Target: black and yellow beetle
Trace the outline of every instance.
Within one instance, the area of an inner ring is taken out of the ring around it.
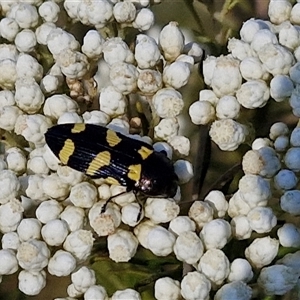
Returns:
[[[74,169],[80,171],[93,178],[104,178],[109,184],[119,184],[126,187],[127,191],[140,192],[148,196],[174,197],[176,193],[178,184],[178,178],[174,171],[173,164],[163,152],[155,152],[152,146],[142,141],[130,138],[122,134],[98,125],[90,124],[77,123],[75,124],[63,124],[54,126],[48,129],[45,135],[46,142],[54,154],[60,159],[61,163]]]

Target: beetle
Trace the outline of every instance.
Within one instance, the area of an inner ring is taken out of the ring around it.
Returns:
[[[156,152],[151,145],[139,140],[128,137],[120,133],[99,125],[79,123],[72,124],[62,124],[51,127],[45,134],[45,140],[51,150],[62,164],[84,173],[92,178],[104,178],[109,184],[118,184],[126,187],[126,191],[131,191],[149,196],[174,197],[177,191],[178,183],[178,178],[174,171],[174,167],[171,161],[164,152]]]

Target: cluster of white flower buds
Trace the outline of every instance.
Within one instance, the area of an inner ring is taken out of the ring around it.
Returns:
[[[240,117],[240,108],[254,109],[264,107],[271,98],[278,102],[289,101],[291,107],[295,116],[300,117],[299,86],[299,68],[300,50],[299,27],[300,22],[299,15],[299,4],[291,5],[290,1],[286,0],[281,1],[271,0],[269,6],[269,13],[270,21],[255,19],[246,20],[240,31],[241,39],[231,38],[228,44],[229,55],[219,57],[209,56],[205,59],[203,66],[203,74],[206,85],[212,89],[200,90],[199,99],[191,105],[189,112],[193,123],[202,125],[211,123],[210,137],[223,151],[231,151],[237,149],[240,144],[245,143],[250,132],[246,125],[247,122]]]

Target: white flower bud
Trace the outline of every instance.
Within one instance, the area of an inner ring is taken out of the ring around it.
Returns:
[[[71,280],[76,290],[82,293],[85,293],[90,286],[95,285],[96,281],[95,271],[85,266],[82,267],[71,275]]]
[[[118,229],[116,232],[108,236],[107,241],[107,245],[110,259],[111,259],[116,262],[126,262],[130,260],[135,254],[137,250],[138,245],[138,241],[136,237],[130,232],[122,229]]]
[[[30,77],[34,78],[36,82],[40,82],[43,77],[43,67],[37,60],[37,59],[30,55],[25,53],[21,53],[18,57],[16,67],[18,78]]]
[[[48,268],[48,272],[52,275],[54,275],[58,277],[66,276],[70,275],[72,271],[76,268],[76,260],[72,255],[72,254],[66,251],[60,250],[59,250],[55,252],[55,254],[49,259]]]
[[[175,22],[171,22],[163,28],[160,33],[159,40],[159,44],[163,52],[164,57],[168,61],[173,61],[183,52],[184,44],[184,37],[182,33],[178,27],[178,24]]]
[[[44,178],[42,185],[44,191],[49,197],[54,198],[60,200],[65,200],[67,197],[69,193],[69,185],[63,182],[56,173],[54,173]]]
[[[53,219],[55,220],[51,220],[44,225],[41,230],[41,233],[44,241],[50,246],[60,246],[64,241],[68,234],[68,226],[66,221],[58,219]]]
[[[142,299],[140,295],[137,291],[127,288],[129,289],[121,290],[117,291],[112,295],[111,300],[127,299],[134,300],[140,300]]]
[[[46,40],[47,46],[49,50],[55,58],[62,52],[67,50],[68,49],[69,51],[74,50],[74,51],[79,49],[79,43],[72,34],[60,28],[53,28],[49,33]]]
[[[172,146],[173,149],[179,153],[179,155],[188,156],[190,151],[190,140],[187,138],[183,136],[175,135],[177,136],[173,136],[168,139],[168,143]]]
[[[101,91],[99,99],[100,109],[109,116],[112,117],[116,117],[124,114],[125,113],[126,105],[126,100],[124,96],[124,95],[113,86],[108,86],[104,88]]]
[[[120,63],[120,62],[112,65],[110,70],[110,74],[109,76],[112,84],[115,88],[118,91],[125,95],[134,92],[137,88],[138,71],[134,65],[126,63]]]
[[[236,119],[239,115],[240,109],[240,105],[236,98],[237,97],[227,95],[220,98],[216,106],[216,116],[221,119]]]
[[[122,222],[132,227],[135,227],[144,216],[143,210],[141,213],[141,208],[139,204],[137,203],[130,203],[122,207],[121,211],[122,217]]]
[[[187,84],[188,80],[190,76],[190,69],[189,64],[179,61],[175,61],[169,65],[165,66],[163,73],[163,81],[167,87],[172,87],[176,89],[178,89]]]
[[[21,221],[17,229],[18,236],[21,242],[26,241],[27,241],[31,239],[40,239],[41,237],[41,229],[42,225],[40,221],[34,218],[26,218]]]
[[[298,47],[300,43],[299,38],[300,38],[300,34],[298,28],[294,26],[290,23],[289,22],[285,22],[283,27],[280,29],[279,34],[279,40],[280,44],[286,47],[291,50],[295,50]]]
[[[154,134],[155,138],[163,140],[169,140],[167,139],[178,134],[179,124],[178,125],[178,120],[175,118],[165,118],[160,121],[159,124],[154,127]]]
[[[231,218],[233,218],[240,215],[247,215],[251,208],[250,206],[244,199],[242,194],[239,189],[230,199],[229,201],[228,214]]]
[[[120,225],[121,221],[121,215],[118,206],[112,203],[106,203],[106,201],[97,201],[92,207],[89,211],[89,212],[88,216],[90,225],[99,236],[105,236],[114,233],[117,227]],[[104,204],[106,204],[105,212],[102,212]]]
[[[155,109],[158,116],[162,118],[175,117],[180,114],[183,108],[184,104],[182,97],[182,96],[179,92],[172,88],[163,88],[158,91],[153,97],[152,102],[153,100],[153,105]]]
[[[136,14],[136,9],[132,2],[119,2],[115,4],[113,8],[113,14],[115,18],[118,23],[128,23],[132,22],[135,18]]]
[[[35,32],[37,39],[38,43],[43,45],[47,45],[47,43],[48,37],[51,31],[56,28],[56,25],[54,23],[48,22],[44,22],[38,27],[37,27]]]
[[[157,92],[162,86],[162,76],[160,72],[155,70],[147,69],[140,71],[138,76],[137,85],[141,92],[145,94],[149,94],[151,95]]]
[[[192,221],[189,217],[185,216],[179,216],[175,218],[169,223],[169,231],[175,234],[175,235],[179,235],[184,232],[187,231],[194,231],[196,230],[196,226],[194,221]]]
[[[249,43],[243,41],[235,38],[230,38],[228,42],[227,48],[234,58],[238,59],[241,61],[249,57],[253,56],[253,52],[249,44]]]
[[[202,100],[204,101],[197,101],[192,104],[189,108],[189,114],[193,123],[197,125],[205,125],[214,120],[216,114],[214,106],[208,101]]]
[[[19,273],[18,278],[18,287],[20,291],[27,295],[32,296],[38,295],[41,291],[46,285],[46,272],[43,270],[39,271],[31,270],[23,270]]]
[[[248,261],[256,268],[261,268],[271,263],[272,261],[276,256],[278,252],[279,244],[278,240],[274,239],[273,239],[268,236],[269,237],[257,238],[255,239],[245,251],[245,255]]]
[[[300,259],[300,251],[298,251],[294,253],[289,253],[284,256],[284,257],[279,260],[276,261],[276,264],[282,264],[288,267],[291,267],[293,270],[296,276],[299,276],[300,272],[299,264],[300,262],[299,257]]]
[[[5,154],[5,161],[7,164],[7,168],[11,170],[18,175],[21,175],[25,172],[26,168],[26,158],[23,152],[23,151],[16,147],[12,147],[7,150]]]
[[[280,136],[275,139],[274,144],[273,146],[277,153],[278,152],[285,152],[289,146],[289,138],[286,136]]]
[[[82,123],[83,121],[81,117],[75,112],[65,112],[58,118],[57,123],[58,124],[78,123]]]
[[[233,151],[237,149],[245,140],[248,133],[248,130],[246,126],[239,123],[231,119],[221,119],[213,122],[210,129],[209,134],[211,138],[218,146],[221,150],[226,151]]]
[[[92,232],[88,230],[79,229],[70,233],[66,238],[63,247],[66,251],[70,252],[76,259],[81,260],[85,260],[91,253],[93,245],[94,240]]]
[[[97,199],[97,190],[95,186],[87,182],[81,182],[72,187],[70,193],[69,198],[72,203],[77,207],[86,208],[91,208],[96,201]]]
[[[268,22],[262,21],[264,20],[254,19],[252,18],[243,23],[242,27],[240,30],[240,35],[242,40],[248,43],[251,43],[255,34],[259,31],[263,29],[270,29],[267,23]]]
[[[155,255],[160,256],[166,256],[172,253],[174,244],[175,242],[175,236],[170,232],[168,230],[161,226],[155,226],[148,232],[147,241],[147,245],[150,251],[152,251]]]
[[[19,224],[23,217],[23,213],[24,209],[21,202],[15,199],[12,199],[0,206],[0,231],[3,233],[11,232],[16,230]]]
[[[200,44],[199,44],[195,42],[190,42],[184,45],[184,47],[183,52],[189,56],[192,56],[194,63],[192,64],[200,62],[202,60],[204,51],[203,50]]]
[[[0,32],[1,36],[11,42],[13,42],[16,36],[20,29],[16,21],[12,18],[5,17],[1,19],[0,24]]]
[[[277,102],[281,102],[288,99],[292,94],[294,87],[293,83],[290,78],[286,75],[277,75],[275,76],[274,76],[270,83],[270,94],[273,99]]]
[[[47,130],[52,124],[50,119],[42,115],[36,114],[32,115],[20,115],[17,119],[15,124],[15,128],[14,130],[16,134],[19,134],[23,136],[27,141],[32,142],[35,146],[37,148],[44,145],[45,143],[45,139],[44,135]]]
[[[271,208],[267,207],[255,207],[248,213],[247,217],[251,228],[258,233],[263,233],[270,232],[274,226],[276,226],[277,222],[277,219],[273,212]]]
[[[264,66],[261,62],[257,57],[247,57],[241,61],[240,66],[240,71],[243,78],[250,81],[251,80],[257,80],[261,79],[264,80],[268,80],[270,76],[270,75],[266,70]]]
[[[260,176],[254,175],[245,175],[240,179],[239,184],[239,189],[242,199],[252,208],[256,207],[257,206],[264,206],[266,205],[268,200],[271,196],[271,194],[270,183],[266,180]]]
[[[243,170],[245,174],[251,174],[258,175],[269,178],[274,176],[278,171],[281,167],[281,163],[274,149],[270,147],[262,147],[258,150],[251,150],[246,153],[243,157],[242,164]]]
[[[287,168],[293,171],[298,172],[300,171],[300,162],[299,158],[300,154],[300,148],[298,147],[292,147],[290,148],[289,148],[284,157],[284,162]]]
[[[36,7],[30,4],[26,3],[19,3],[13,8],[15,9],[10,11],[7,16],[10,17],[14,18],[18,24],[21,28],[29,28],[34,27],[38,24],[39,18]],[[14,13],[14,16],[10,15],[10,14]]]
[[[275,45],[269,43],[259,49],[258,54],[259,58],[266,68],[266,70],[274,76],[280,74],[284,74],[282,75],[288,74],[290,68],[294,65],[295,61],[293,54],[286,48],[282,46],[277,44]]]
[[[206,101],[210,102],[213,106],[216,106],[219,100],[219,99],[213,91],[208,89],[204,89],[199,92],[199,101]]]
[[[156,280],[154,287],[154,291],[155,299],[159,300],[172,299],[180,299],[180,282],[169,277],[163,277]]]
[[[106,0],[100,0],[102,1],[92,2],[80,2],[80,3],[77,10],[77,16],[83,24],[90,25],[96,25],[97,28],[103,28],[112,17],[113,13],[112,14],[113,8],[113,3],[110,2]]]
[[[78,51],[74,51],[70,49],[64,49],[66,50],[60,52],[56,57],[56,61],[59,66],[60,67],[62,72],[67,78],[74,79],[82,79],[82,78],[88,71],[90,67],[88,60],[86,55]]]
[[[218,249],[208,249],[203,255],[200,259],[198,266],[199,271],[200,271],[211,281],[215,284],[217,285],[221,285],[223,281],[227,278],[230,272],[230,263],[224,252]]]
[[[0,172],[0,188],[1,192],[0,199],[0,203],[2,204],[6,203],[10,200],[14,199],[17,195],[20,187],[20,184],[18,179],[14,172],[13,172],[9,170],[3,170],[1,171]]]
[[[154,23],[154,13],[148,8],[143,8],[137,12],[136,17],[132,24],[132,26],[140,31],[145,31],[149,30]]]
[[[245,259],[239,258],[232,260],[230,267],[230,273],[228,277],[228,281],[232,282],[233,281],[242,281],[247,283],[248,282],[253,278],[253,272],[251,266],[247,260]]]
[[[268,28],[269,29],[263,29],[256,32],[252,39],[251,43],[251,47],[254,53],[258,54],[264,47],[265,50],[264,46],[274,44],[274,45],[278,44],[278,39],[276,35]]]
[[[109,117],[107,114],[101,111],[95,110],[91,111],[86,111],[82,116],[85,124],[98,124],[104,126],[108,123],[110,118]]]
[[[15,252],[11,249],[1,249],[0,252],[0,275],[9,275],[15,273],[18,269],[18,263]]]
[[[16,250],[18,249],[20,245],[20,241],[19,236],[16,232],[9,232],[2,235],[1,241],[2,249],[7,249]]]
[[[242,281],[236,281],[234,282],[225,284],[219,289],[215,295],[214,300],[220,300],[227,299],[228,297],[233,300],[233,299],[240,300],[248,300],[252,299],[252,289]]]
[[[58,16],[60,11],[60,8],[58,4],[52,1],[46,1],[41,4],[38,9],[39,15],[47,22],[55,22],[58,20]]]
[[[106,292],[105,288],[99,285],[93,285],[89,287],[84,294],[84,300],[92,300],[96,299],[101,300],[107,300],[108,298],[107,292]]]
[[[17,48],[20,52],[33,52],[36,46],[36,44],[37,42],[35,33],[32,30],[28,29],[24,29],[18,33],[17,34],[14,42]]]
[[[78,207],[72,206],[66,206],[64,210],[60,215],[60,218],[65,221],[68,225],[68,229],[71,231],[75,231],[83,228],[85,219],[85,214],[84,209]]]
[[[226,199],[224,194],[220,191],[216,190],[211,190],[206,196],[204,200],[204,201],[209,203],[210,205],[214,210],[214,216],[217,218],[221,218],[225,216],[227,212],[228,208],[228,203]]]
[[[249,81],[248,81],[241,85],[240,89],[236,92],[236,97],[239,103],[244,107],[251,109],[259,108],[265,106],[270,96],[270,92],[268,87],[264,80],[253,80]]]
[[[174,245],[174,249],[173,250],[175,254],[177,259],[184,262],[188,264],[196,264],[203,254],[204,250],[204,247],[202,242],[195,232],[191,231],[185,231],[181,233],[180,233],[177,238]]]
[[[239,70],[239,61],[230,56],[221,56],[217,58],[216,57],[215,66],[212,71],[211,86],[215,94],[219,97],[225,95],[232,94],[237,91],[240,87],[242,82],[242,77]],[[232,76],[228,76],[229,73]]]
[[[181,295],[185,298],[183,299],[190,300],[195,299],[204,300],[209,298],[209,293],[211,289],[211,282],[206,276],[199,272],[195,271],[191,272],[188,272],[183,278],[181,284]]]
[[[242,240],[250,238],[252,231],[251,227],[250,226],[249,221],[247,217],[243,215],[238,215],[234,217],[233,217],[231,221],[232,235],[238,240]]]
[[[156,198],[148,198],[145,205],[144,210],[145,208],[145,216],[151,220],[154,224],[165,223],[170,221],[176,217],[179,213],[180,209],[178,205],[172,200],[174,199]]]
[[[289,20],[291,11],[292,9],[292,5],[289,1],[283,0],[285,1],[271,0],[268,7],[268,14],[271,22],[275,24],[279,24],[285,21]]]
[[[300,23],[300,19],[299,15],[300,9],[300,5],[299,3],[295,3],[292,8],[290,15],[290,22],[294,24],[299,25]]]
[[[196,223],[197,227],[201,229],[204,225],[205,224],[213,219],[213,209],[207,202],[199,201],[195,201],[192,205],[189,210],[188,216]]]
[[[298,179],[295,173],[292,171],[285,169],[281,169],[274,178],[274,183],[276,188],[278,189],[285,190],[289,190],[295,188],[296,184],[298,183]]]
[[[189,161],[185,160],[177,160],[174,164],[174,170],[179,180],[179,184],[184,184],[188,182],[193,176],[194,175],[193,168],[192,164]]]
[[[48,248],[46,243],[42,241],[34,239],[31,239],[31,240],[24,242],[21,243],[20,246],[17,251],[17,256],[18,262],[21,268],[28,270],[41,271],[44,267],[48,265],[48,260],[50,256],[50,251]]]
[[[97,30],[88,30],[83,39],[82,51],[88,58],[93,59],[99,59],[102,53],[103,46],[104,40],[103,38]]]
[[[63,208],[61,204],[55,200],[46,200],[48,201],[43,201],[38,207],[36,210],[36,216],[39,221],[44,224],[51,220],[57,219]]]
[[[31,114],[38,112],[44,102],[44,96],[39,86],[35,81],[33,78],[27,78],[21,78],[16,81],[15,86],[16,87],[15,98],[17,106],[25,112]]]
[[[285,223],[282,227],[277,230],[277,234],[279,239],[280,244],[284,247],[294,247],[296,248],[300,246],[300,229],[293,224],[291,223]]]
[[[298,276],[295,276],[295,273],[292,268],[282,265],[274,265],[272,266],[266,267],[262,269],[257,282],[260,287],[264,290],[265,294],[270,295],[285,295],[289,291],[296,285],[298,280]]]
[[[133,54],[130,50],[127,44],[119,37],[115,37],[107,40],[106,41],[103,45],[103,56],[108,65],[111,66],[115,63],[127,62],[128,63],[133,63],[134,59],[134,55]]]
[[[134,229],[134,233],[136,237],[137,237],[139,242],[144,248],[149,249],[148,246],[148,238],[149,232],[156,226],[149,220],[145,221],[144,221],[137,225]]]
[[[256,138],[252,143],[251,148],[252,146],[252,150],[259,150],[260,148],[267,147],[271,146],[271,141],[267,138]]]

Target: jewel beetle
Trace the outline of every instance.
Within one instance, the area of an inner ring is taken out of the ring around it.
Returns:
[[[178,179],[171,161],[163,152],[156,152],[151,145],[139,140],[134,139],[102,126],[93,124],[76,123],[74,124],[64,124],[56,125],[48,129],[45,135],[46,142],[51,150],[62,164],[84,173],[92,178],[104,178],[109,184],[118,184],[126,187],[126,191],[131,191],[149,196],[174,197],[176,193],[178,185]]]

